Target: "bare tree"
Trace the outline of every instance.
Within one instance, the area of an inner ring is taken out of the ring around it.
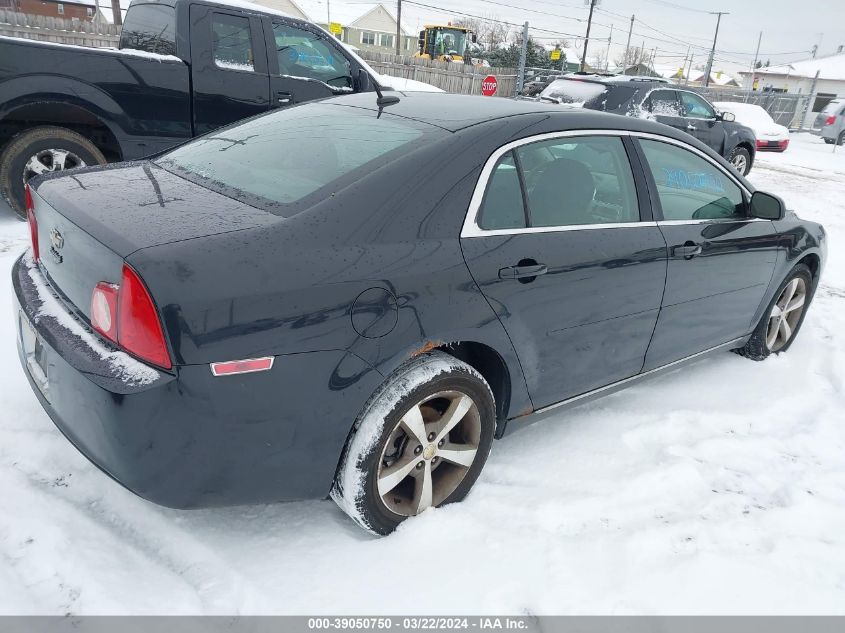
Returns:
[[[645,50],[641,47],[632,47],[624,53],[614,58],[614,64],[619,68],[624,69],[641,64],[646,64],[649,62],[651,55],[649,51]]]
[[[478,43],[482,45],[486,50],[495,50],[507,42],[510,34],[510,28],[493,16],[486,16],[479,18],[462,16],[451,19],[452,24],[468,28],[476,35]]]
[[[601,48],[593,55],[592,59],[593,69],[597,71],[603,71],[605,68],[607,60],[607,49]]]

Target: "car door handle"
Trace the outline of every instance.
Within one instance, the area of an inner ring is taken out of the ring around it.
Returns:
[[[499,278],[504,280],[511,279],[518,279],[530,277],[534,277],[548,273],[548,267],[544,264],[534,264],[532,265],[526,265],[514,266],[503,268],[498,271]]]
[[[287,92],[277,92],[276,95],[278,105],[283,106],[292,104],[293,98],[292,94]]]
[[[689,242],[687,244],[673,247],[673,255],[676,257],[683,257],[686,259],[690,259],[702,253],[702,245]]]
[[[688,130],[692,130],[693,131],[697,129],[695,125],[689,124],[688,123],[687,128]]]

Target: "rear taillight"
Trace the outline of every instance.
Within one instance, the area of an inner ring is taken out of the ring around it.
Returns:
[[[91,308],[91,324],[93,328],[107,338],[116,343],[118,342],[117,323],[119,286],[101,281],[95,288],[92,295]]]
[[[825,125],[834,125],[836,121],[836,116],[830,116],[825,120]]]
[[[118,323],[117,328],[118,342],[121,347],[132,354],[157,366],[168,369],[172,366],[158,314],[152,299],[142,280],[132,268],[124,264],[122,274],[122,279],[118,296]]]
[[[170,369],[172,365],[158,313],[152,298],[140,277],[130,266],[124,264],[120,286],[104,282],[99,282],[92,293],[91,312],[91,325],[96,331],[117,344],[126,351],[141,359],[165,369]]]
[[[38,232],[37,221],[35,215],[32,194],[28,183],[25,187],[25,208],[31,236],[33,256],[36,262],[40,260],[40,254],[38,240]]]
[[[767,146],[768,146],[768,142],[764,140],[758,139],[757,138],[756,143],[757,148],[763,148]]]

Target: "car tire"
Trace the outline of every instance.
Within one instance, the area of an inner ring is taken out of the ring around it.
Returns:
[[[25,218],[24,183],[35,175],[79,167],[105,164],[106,160],[101,151],[90,141],[77,132],[64,128],[53,126],[41,126],[26,131],[16,136],[8,143],[0,156],[0,193],[20,217]]]
[[[779,286],[761,319],[745,346],[734,351],[751,360],[762,361],[772,354],[787,351],[795,339],[802,324],[813,295],[813,278],[810,270],[805,264],[798,264],[790,272]]]
[[[842,131],[839,135],[836,142],[837,145],[842,146],[845,142],[845,131]]]
[[[824,137],[823,139],[826,144],[832,144],[834,143],[834,139],[832,139]]]
[[[462,500],[467,495],[484,465],[492,445],[496,421],[494,396],[488,384],[474,368],[443,352],[433,351],[416,357],[402,366],[388,378],[370,399],[355,424],[340,461],[331,496],[341,509],[363,528],[378,535],[387,535],[405,520],[432,506],[440,506]]]
[[[735,147],[731,152],[728,158],[728,160],[741,175],[745,176],[750,172],[752,163],[750,152],[746,149],[742,147]]]

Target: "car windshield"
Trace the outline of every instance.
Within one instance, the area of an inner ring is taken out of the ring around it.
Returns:
[[[205,187],[283,216],[290,216],[339,191],[372,171],[409,152],[409,145],[416,147],[442,137],[445,132],[433,126],[371,110],[331,104],[307,104],[251,119],[216,131],[181,146],[156,160],[156,164]]]
[[[437,31],[435,39],[435,55],[454,55],[463,56],[466,49],[466,34],[463,30],[444,28]]]

